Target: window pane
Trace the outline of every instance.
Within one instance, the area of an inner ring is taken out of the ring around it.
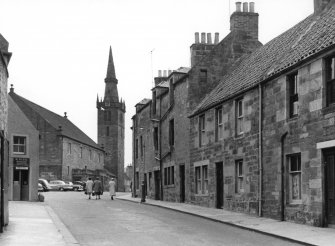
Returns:
[[[293,200],[297,200],[301,199],[301,173],[294,173],[296,174],[292,174],[292,198]]]

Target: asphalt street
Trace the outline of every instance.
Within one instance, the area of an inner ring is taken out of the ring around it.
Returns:
[[[124,201],[116,200],[111,200],[107,193],[102,196],[101,200],[88,200],[86,195],[82,192],[48,192],[44,194],[47,202],[71,232],[81,245],[171,245],[261,245],[299,245],[287,241],[231,226],[207,220],[202,218],[173,211],[162,208]]]

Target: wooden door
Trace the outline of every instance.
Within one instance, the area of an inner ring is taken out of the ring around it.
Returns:
[[[217,200],[216,205],[217,208],[222,209],[223,207],[223,195],[224,191],[223,186],[223,163],[221,162],[217,163],[216,164],[216,186],[217,186],[216,191],[217,195],[216,193]]]
[[[334,166],[335,154],[335,150],[327,152],[326,151],[325,158],[325,163],[326,183],[326,200],[327,220],[328,224],[335,224],[335,170]]]
[[[180,173],[180,202],[183,203],[185,202],[185,165],[180,165],[180,171],[179,169]]]

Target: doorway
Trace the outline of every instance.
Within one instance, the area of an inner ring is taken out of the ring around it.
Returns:
[[[223,162],[220,162],[216,163],[216,195],[217,199],[216,204],[216,208],[221,209],[223,208],[223,196],[224,190],[223,185],[224,187],[223,178]]]
[[[332,225],[335,226],[335,170],[334,166],[335,158],[335,149],[333,148],[328,150],[324,151],[325,177],[325,190],[326,200],[325,198],[326,204],[326,221],[328,225]]]
[[[14,167],[13,184],[13,200],[16,201],[28,201],[29,199],[29,170],[16,170]]]
[[[185,165],[180,165],[179,167],[180,183],[180,202],[183,203],[185,202]]]
[[[154,171],[155,191],[155,200],[160,200],[160,171]]]

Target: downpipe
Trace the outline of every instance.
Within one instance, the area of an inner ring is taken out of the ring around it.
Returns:
[[[284,172],[285,170],[284,166],[285,164],[285,141],[286,137],[288,134],[288,132],[285,132],[281,137],[281,221],[284,221],[285,219],[285,182]]]
[[[262,122],[263,118],[262,109],[262,87],[260,83],[259,86],[259,129],[259,172],[259,196],[258,203],[259,201],[258,209],[258,213],[259,217],[262,217],[262,197],[263,189],[262,191],[263,177],[263,167],[262,158],[263,160],[262,151]]]

